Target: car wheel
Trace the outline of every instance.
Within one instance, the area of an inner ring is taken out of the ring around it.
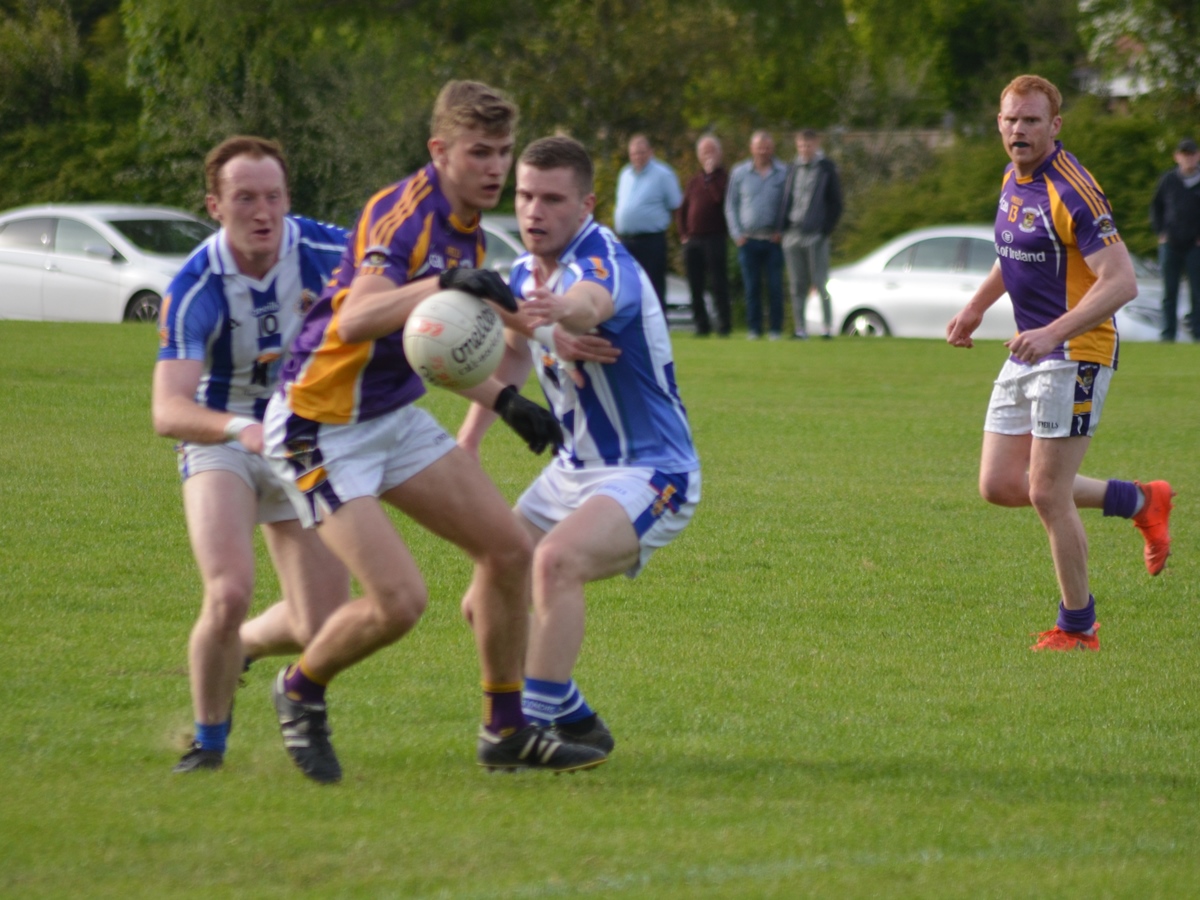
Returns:
[[[857,310],[849,315],[842,327],[841,333],[845,336],[878,337],[885,337],[890,335],[890,331],[884,319],[876,312],[872,310]]]
[[[130,301],[125,311],[125,321],[157,322],[161,303],[161,299],[159,295],[151,291],[144,291],[135,295]]]

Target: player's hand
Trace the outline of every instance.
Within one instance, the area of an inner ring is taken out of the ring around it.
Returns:
[[[570,311],[562,296],[555,293],[543,287],[538,287],[527,292],[521,309],[534,318],[536,325],[553,324],[564,318]]]
[[[1033,364],[1044,358],[1056,348],[1061,342],[1044,327],[1019,333],[1004,344],[1016,359],[1028,364]]]
[[[594,362],[604,364],[610,364],[616,361],[621,354],[621,350],[613,345],[607,339],[595,334],[574,335],[561,327],[557,327],[554,336],[556,354],[563,362]]]
[[[493,406],[494,411],[526,442],[532,452],[539,454],[550,445],[556,452],[563,446],[564,438],[560,425],[550,411],[520,395],[516,387],[510,385],[503,388],[497,397]]]
[[[442,272],[438,280],[439,286],[444,289],[456,289],[496,303],[507,312],[516,313],[518,309],[517,303],[511,289],[499,274],[491,269],[455,267]]]
[[[246,427],[238,434],[237,440],[245,449],[254,454],[261,455],[264,449],[263,428],[261,424],[257,423]]]
[[[971,349],[974,345],[971,336],[982,321],[982,316],[974,314],[964,309],[949,322],[946,329],[947,341],[953,346]]]

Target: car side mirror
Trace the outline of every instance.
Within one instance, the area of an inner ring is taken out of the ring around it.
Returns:
[[[114,248],[106,244],[99,245],[95,244],[87,244],[83,249],[86,256],[93,257],[112,261],[117,254]]]

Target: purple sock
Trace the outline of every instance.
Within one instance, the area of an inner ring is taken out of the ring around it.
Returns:
[[[1135,514],[1140,493],[1138,486],[1132,482],[1112,479],[1107,482],[1103,508],[1103,516],[1118,516],[1124,518],[1132,518]]]
[[[1090,595],[1088,605],[1082,609],[1076,610],[1068,609],[1060,603],[1059,612],[1056,626],[1063,631],[1078,633],[1084,633],[1093,628],[1096,619],[1094,597]]]
[[[324,703],[326,685],[317,683],[307,676],[303,670],[302,663],[297,663],[290,667],[284,681],[285,691],[290,698],[304,703]]]
[[[513,685],[484,685],[484,727],[495,735],[506,736],[524,728],[528,723],[522,709],[522,690],[521,683]]]

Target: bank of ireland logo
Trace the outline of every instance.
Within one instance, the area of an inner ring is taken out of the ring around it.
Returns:
[[[1014,236],[1012,232],[1006,229],[1001,235],[1002,240],[1007,244],[1011,244],[1014,240]]]

